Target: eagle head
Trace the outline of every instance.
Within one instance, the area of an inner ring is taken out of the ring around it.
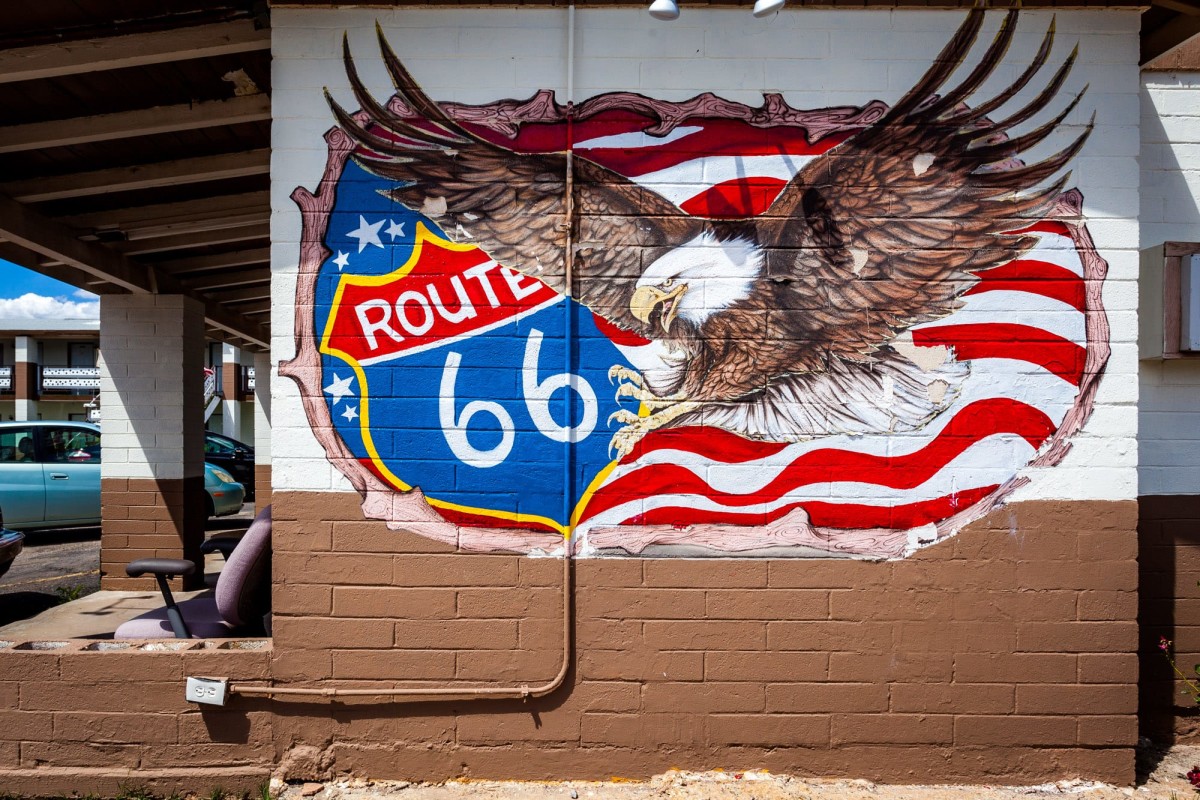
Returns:
[[[742,237],[720,239],[710,231],[706,231],[655,260],[638,279],[630,303],[630,313],[644,323],[660,327],[663,334],[669,333],[676,318],[681,318],[699,328],[713,315],[749,297],[754,283],[762,272],[763,252],[751,241]]]

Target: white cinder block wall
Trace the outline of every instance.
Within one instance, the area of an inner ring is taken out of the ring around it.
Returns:
[[[1140,386],[1139,482],[1141,495],[1200,495],[1200,359],[1161,360],[1162,324],[1162,289],[1163,243],[1169,241],[1196,242],[1200,240],[1200,73],[1146,72],[1142,79],[1141,159],[1142,287],[1140,326],[1142,336]]]
[[[333,123],[320,91],[327,85],[342,103],[355,107],[341,65],[341,36],[346,30],[366,85],[380,98],[393,92],[373,39],[377,19],[407,66],[434,99],[472,103],[527,97],[540,88],[555,89],[562,100],[567,75],[565,9],[273,9],[273,127],[272,188],[273,356],[276,363],[294,356],[293,323],[301,218],[289,195],[298,184],[315,189],[326,161],[322,135]],[[640,8],[578,11],[574,70],[577,101],[607,91],[633,91],[677,101],[708,91],[755,106],[764,91],[780,91],[793,107],[810,108],[895,100],[916,82],[963,19],[962,11],[788,11],[771,20],[756,20],[743,9],[687,9],[678,22],[656,23]],[[1058,63],[1078,42],[1080,55],[1059,102],[1090,83],[1080,110],[1032,156],[1051,154],[1077,135],[1094,109],[1097,128],[1073,166],[1072,184],[1083,192],[1089,228],[1110,269],[1103,298],[1112,328],[1112,354],[1093,416],[1062,465],[1039,473],[1013,499],[1129,499],[1137,496],[1137,342],[1139,89],[1137,11],[1059,10],[1053,62]],[[350,490],[349,484],[329,464],[308,426],[297,389],[291,380],[274,381],[273,475],[275,490]],[[1010,84],[1032,57],[1052,17],[1049,11],[1024,11],[1010,55],[982,91]],[[1002,19],[990,13],[979,44],[981,53]],[[1028,101],[1041,83],[1021,95]]]

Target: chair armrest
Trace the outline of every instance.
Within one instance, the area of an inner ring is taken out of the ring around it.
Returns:
[[[140,577],[146,574],[167,577],[179,575],[191,575],[195,570],[195,564],[191,561],[179,559],[151,558],[134,560],[125,567],[128,577]]]
[[[200,547],[200,553],[206,555],[215,552],[219,552],[227,562],[233,551],[241,540],[241,536],[219,536],[205,540]]]

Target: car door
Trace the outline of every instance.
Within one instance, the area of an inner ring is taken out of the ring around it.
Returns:
[[[6,426],[0,429],[0,507],[3,511],[5,527],[26,528],[39,525],[44,522],[45,502],[45,491],[42,465],[36,459],[36,441],[33,426]]]
[[[45,477],[47,524],[76,524],[100,521],[101,496],[100,475],[101,451],[99,433],[87,428],[49,425],[41,427],[40,457]]]

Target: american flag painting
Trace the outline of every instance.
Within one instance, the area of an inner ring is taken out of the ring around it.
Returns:
[[[311,424],[332,462],[362,492],[367,515],[475,550],[567,551],[579,555],[828,555],[900,558],[949,535],[996,506],[1035,469],[1057,464],[1088,417],[1109,348],[1100,294],[1106,268],[1082,225],[1082,196],[1062,187],[1062,169],[1084,145],[1090,126],[1049,159],[1023,160],[1024,150],[1053,133],[1079,100],[1033,134],[1009,137],[1006,128],[1042,109],[1053,91],[996,125],[986,113],[1014,96],[971,97],[990,70],[986,62],[959,85],[943,85],[973,45],[983,12],[973,12],[921,82],[897,102],[799,112],[774,95],[758,110],[707,94],[675,104],[628,93],[601,94],[568,111],[544,91],[527,101],[473,106],[433,103],[381,40],[398,92],[385,106],[364,92],[347,51],[347,73],[362,111],[348,114],[335,101],[329,165],[319,193],[296,192],[307,226],[298,293],[297,358],[282,370],[301,383]],[[1053,32],[1020,80],[1028,83],[1047,59]],[[1014,10],[996,37],[1012,37]]]

